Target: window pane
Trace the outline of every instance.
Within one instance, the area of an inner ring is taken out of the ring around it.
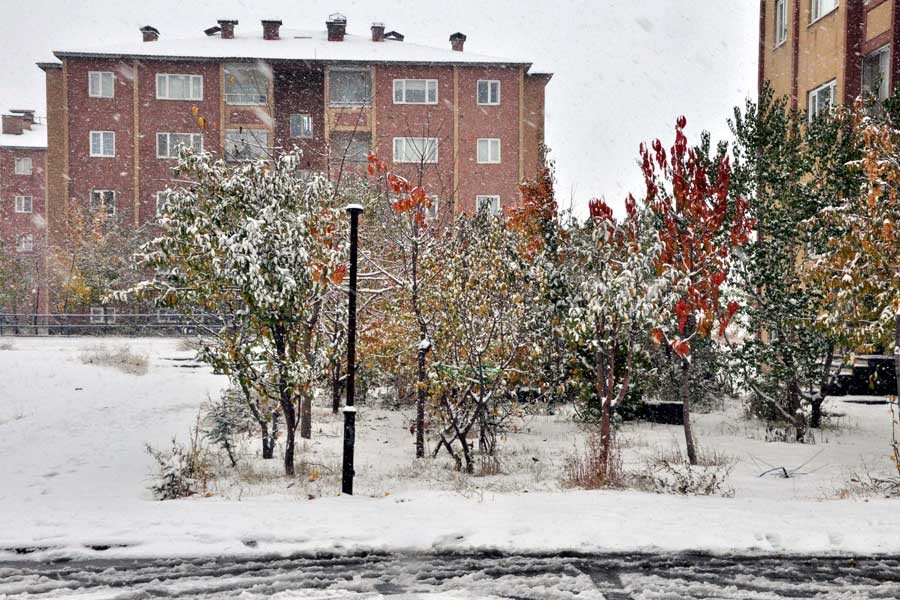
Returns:
[[[478,104],[487,104],[490,100],[489,87],[487,83],[488,82],[480,81],[478,83]]]
[[[113,96],[113,83],[114,79],[112,73],[104,73],[101,77],[102,89],[102,93],[103,97],[112,98]]]
[[[411,103],[425,103],[427,99],[426,94],[426,81],[422,80],[407,80],[405,86],[406,88],[405,101]]]
[[[329,103],[335,105],[367,105],[370,100],[370,79],[368,70],[330,70],[329,75]]]
[[[260,105],[266,103],[268,96],[269,78],[266,72],[259,68],[248,66],[227,66],[225,70],[225,102],[232,105]]]
[[[162,133],[157,133],[157,157],[169,157],[168,144],[168,134]]]
[[[403,92],[404,80],[394,80],[393,84],[394,86],[394,102],[399,103],[404,101],[404,90]]]

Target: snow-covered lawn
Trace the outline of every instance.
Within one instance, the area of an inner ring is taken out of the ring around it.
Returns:
[[[433,550],[477,547],[537,551],[563,548],[582,551],[671,550],[838,552],[900,552],[900,501],[844,495],[853,473],[889,474],[890,413],[887,407],[833,402],[830,410],[842,412],[838,428],[823,430],[815,446],[766,442],[764,425],[741,418],[737,408],[697,417],[697,437],[705,449],[726,455],[735,464],[729,481],[736,497],[680,497],[631,492],[565,490],[562,484],[565,463],[584,446],[585,432],[564,414],[529,417],[522,431],[502,440],[501,474],[466,478],[453,472],[447,459],[414,461],[414,439],[407,430],[413,413],[364,407],[359,411],[356,497],[339,497],[341,422],[323,407],[316,408],[313,439],[301,445],[302,476],[292,482],[277,476],[281,462],[245,457],[240,472],[213,483],[213,497],[155,502],[147,489],[153,466],[144,445],[166,446],[173,435],[184,441],[203,401],[217,394],[225,381],[205,368],[188,368],[192,354],[175,339],[0,339],[0,371],[0,558],[16,548],[44,548],[27,557],[100,555],[89,546],[111,547],[102,556],[165,556],[361,549]],[[629,423],[623,430],[626,468],[638,469],[651,457],[682,442],[680,427]],[[148,357],[148,373],[137,375],[81,361],[86,349],[101,347],[111,350],[124,347]],[[758,475],[771,467],[796,468],[807,463],[790,479]]]

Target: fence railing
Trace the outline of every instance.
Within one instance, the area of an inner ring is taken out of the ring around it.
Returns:
[[[79,314],[67,313],[0,313],[0,335],[41,336],[53,335],[64,336],[182,336],[193,335],[206,328],[213,329],[220,328],[224,323],[220,316],[211,314],[185,316],[181,314],[169,312],[143,313],[116,313],[108,310],[102,313],[96,312]]]

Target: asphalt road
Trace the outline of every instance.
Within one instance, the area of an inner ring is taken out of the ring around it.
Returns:
[[[525,599],[565,598],[618,600],[629,599],[674,599],[713,598],[751,600],[790,598],[837,599],[900,598],[900,557],[770,556],[712,556],[703,554],[507,555],[498,553],[371,554],[201,559],[103,560],[47,563],[32,561],[0,562],[0,598],[70,598],[111,599],[192,598],[290,599],[393,598],[439,597],[445,599],[480,598]]]

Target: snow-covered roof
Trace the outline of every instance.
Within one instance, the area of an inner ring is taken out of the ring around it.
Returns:
[[[39,149],[47,149],[47,129],[45,124],[33,123],[30,130],[23,130],[23,133],[19,135],[11,134],[4,134],[0,133],[0,147]]]
[[[235,60],[245,59],[280,60],[302,60],[330,62],[429,64],[436,63],[479,65],[516,65],[530,67],[531,63],[527,61],[454,51],[450,47],[440,48],[390,40],[374,43],[369,36],[347,34],[343,41],[328,41],[326,31],[320,31],[281,29],[279,40],[263,40],[261,31],[236,31],[233,39],[223,39],[217,35],[180,39],[168,39],[164,37],[152,42],[141,41],[96,47],[80,47],[54,51],[56,57],[131,57],[144,59]]]

